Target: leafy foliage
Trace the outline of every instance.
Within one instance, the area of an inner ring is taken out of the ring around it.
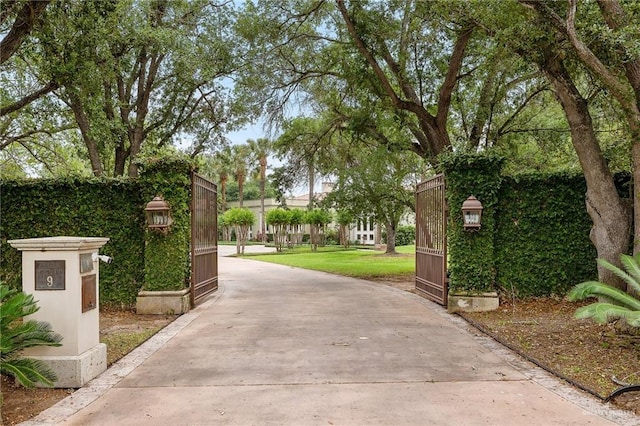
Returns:
[[[55,373],[39,360],[22,357],[23,349],[40,346],[61,346],[62,336],[53,332],[49,323],[35,320],[23,320],[27,316],[33,314],[39,310],[33,296],[10,288],[6,285],[0,283],[0,373],[12,376],[22,385],[26,387],[34,387],[38,382],[50,386],[57,380]]]
[[[587,281],[575,286],[568,295],[568,299],[572,301],[582,300],[592,297],[597,297],[599,301],[578,309],[575,314],[576,318],[590,318],[598,323],[603,324],[619,319],[623,320],[632,327],[640,327],[640,300],[630,294],[604,283],[596,281]],[[598,259],[598,263],[611,271],[624,280],[628,285],[630,290],[636,294],[640,294],[640,255],[635,256],[621,255],[621,263],[625,266],[625,271],[602,259]]]
[[[442,168],[445,172],[447,200],[449,209],[448,234],[449,271],[451,291],[481,292],[503,290],[520,297],[534,297],[566,294],[572,283],[593,278],[597,272],[594,264],[583,260],[596,258],[596,251],[588,236],[591,224],[585,205],[586,184],[583,177],[574,172],[539,172],[508,176],[500,172],[503,159],[497,156],[488,154],[450,154],[442,157]],[[470,195],[474,195],[483,203],[482,226],[478,232],[467,232],[462,229],[461,204]],[[628,194],[628,175],[618,175],[620,194]]]
[[[495,214],[499,198],[499,189],[502,181],[501,170],[503,158],[490,154],[448,154],[440,157],[442,170],[445,174],[447,204],[449,209],[448,232],[450,287],[450,292],[475,292],[480,293],[493,291],[495,275],[494,250]],[[476,232],[463,231],[461,205],[470,195],[474,195],[483,204],[482,227]]]
[[[0,182],[1,201],[0,206],[0,234],[2,239],[0,249],[0,278],[12,288],[21,289],[21,253],[8,245],[7,240],[62,235],[109,237],[109,242],[101,249],[102,253],[114,258],[114,263],[101,265],[100,276],[100,303],[129,306],[135,302],[135,297],[144,280],[144,204],[138,183],[119,179],[77,178],[58,179],[7,181]]]
[[[282,251],[283,248],[286,241],[286,228],[290,223],[291,216],[289,211],[279,208],[268,211],[266,214],[266,223],[274,229],[274,243],[278,252]]]
[[[329,211],[321,209],[313,209],[306,212],[304,219],[305,223],[310,224],[310,240],[312,251],[316,251],[319,246],[324,246],[326,234],[326,227],[332,220],[332,216]]]
[[[6,242],[12,239],[32,238],[59,235],[98,236],[111,239],[100,251],[114,258],[114,263],[100,265],[100,303],[118,307],[134,305],[137,293],[143,287],[148,290],[178,290],[184,288],[189,276],[189,262],[188,253],[190,229],[189,209],[190,195],[190,183],[189,174],[193,167],[192,162],[177,158],[149,159],[139,165],[143,173],[139,180],[79,178],[12,181],[0,181],[0,214],[3,219],[0,223],[1,244],[0,249],[1,277],[11,288],[21,288],[21,255]],[[163,195],[172,208],[173,223],[167,235],[147,230],[144,218],[144,207],[155,195]]]
[[[162,290],[176,291],[184,288],[189,285],[189,276],[190,214],[191,188],[190,175],[195,166],[191,160],[180,158],[155,158],[140,164],[141,172],[140,181],[143,200],[150,200],[160,194],[170,205],[173,222],[167,234],[162,234],[144,227],[146,245],[144,249],[144,289],[149,291]]]
[[[586,186],[584,178],[577,173],[533,173],[505,178],[500,189],[496,219],[497,223],[495,239],[496,282],[497,286],[521,297],[565,294],[573,283],[593,278],[596,274],[595,263],[584,259],[596,259],[596,251],[589,237],[591,222],[586,210],[584,201]]]
[[[234,207],[223,214],[224,222],[235,228],[237,247],[237,254],[244,253],[245,244],[248,239],[248,232],[250,227],[255,223],[256,219],[255,214],[250,210],[246,208]]]

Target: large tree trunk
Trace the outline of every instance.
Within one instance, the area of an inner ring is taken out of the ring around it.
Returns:
[[[79,128],[88,153],[93,174],[98,177],[103,175],[104,171],[97,144],[91,135],[89,121],[85,113],[80,97],[72,92],[68,91],[70,105]]]
[[[397,224],[392,223],[386,220],[385,224],[386,236],[387,234],[386,241],[386,250],[385,254],[397,254],[396,249],[396,228]]]
[[[627,114],[632,136],[632,141],[633,187],[633,217],[635,229],[634,230],[633,251],[634,255],[640,253],[640,58],[637,57],[633,60],[627,60],[624,64],[626,77],[633,90],[635,97],[635,104],[631,105]],[[629,25],[629,20],[624,10],[617,0],[598,0],[598,5],[607,24],[612,30],[616,31]]]
[[[228,177],[226,174],[220,176],[220,197],[221,211],[223,214],[226,210],[226,188]]]
[[[51,0],[30,0],[24,4],[22,8],[18,13],[15,20],[10,29],[5,35],[0,42],[0,64],[2,64],[12,57],[31,32],[39,18],[44,12]],[[2,7],[3,9],[14,7],[6,2]]]
[[[620,255],[627,252],[631,228],[630,224],[631,214],[629,207],[618,195],[613,178],[600,149],[594,130],[587,103],[575,86],[570,76],[555,51],[546,51],[545,60],[539,64],[542,70],[551,82],[556,96],[563,108],[570,128],[572,142],[582,168],[587,184],[586,204],[588,213],[593,221],[590,237],[596,248],[598,257],[620,266]],[[619,288],[626,290],[626,284],[616,275],[604,268],[598,267],[599,280]]]
[[[238,191],[239,207],[241,208],[243,207],[244,185],[245,176],[244,173],[238,173],[237,177],[238,181]]]

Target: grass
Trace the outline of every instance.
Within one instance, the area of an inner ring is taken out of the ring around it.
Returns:
[[[149,329],[139,332],[115,332],[101,337],[101,343],[105,343],[107,346],[107,365],[109,366],[133,350],[159,331],[163,327],[154,327],[156,328]]]
[[[252,259],[307,269],[332,273],[357,278],[370,279],[413,274],[415,270],[414,246],[408,246],[398,247],[399,256],[388,256],[378,251],[368,250],[345,249],[337,246],[321,247],[317,252],[311,252],[308,247],[302,247],[286,250],[281,253],[250,255]]]

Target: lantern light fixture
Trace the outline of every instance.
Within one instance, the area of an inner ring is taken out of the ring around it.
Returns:
[[[467,198],[462,204],[463,220],[463,226],[465,230],[479,230],[481,226],[481,219],[483,208],[482,204],[476,197],[472,195]]]
[[[157,196],[145,206],[145,212],[148,228],[162,232],[167,232],[173,221],[171,214],[171,209],[168,203],[161,196]]]

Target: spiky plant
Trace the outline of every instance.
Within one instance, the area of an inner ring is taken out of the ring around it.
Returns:
[[[39,309],[32,295],[27,295],[0,283],[0,373],[14,377],[20,384],[26,387],[34,387],[38,382],[51,387],[57,379],[56,374],[40,361],[22,356],[22,351],[27,348],[39,346],[61,346],[62,336],[53,332],[49,323],[35,320],[24,320],[25,316],[35,313]]]
[[[599,301],[578,309],[575,314],[575,318],[590,318],[598,323],[603,324],[619,319],[623,320],[632,327],[640,327],[640,301],[630,294],[604,283],[596,281],[589,281],[576,285],[570,292],[567,298],[571,301],[583,300],[592,297],[597,297]],[[622,254],[621,260],[626,272],[607,261],[599,258],[598,263],[614,273],[625,281],[633,292],[640,295],[640,255],[634,257]]]

